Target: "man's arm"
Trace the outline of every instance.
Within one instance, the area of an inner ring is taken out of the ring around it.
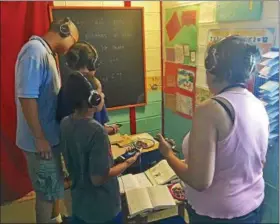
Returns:
[[[36,100],[37,99],[27,98],[19,98],[19,99],[22,109],[23,114],[32,133],[35,139],[45,139],[45,137],[42,129],[40,123],[38,116],[38,106]]]

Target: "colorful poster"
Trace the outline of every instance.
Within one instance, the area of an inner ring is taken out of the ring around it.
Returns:
[[[210,45],[230,35],[239,35],[245,37],[246,37],[251,41],[255,43],[259,46],[263,53],[265,53],[272,47],[273,47],[275,40],[275,29],[273,28],[266,28],[262,29],[218,29],[210,30],[208,36],[208,44]]]
[[[193,114],[193,98],[191,96],[187,96],[180,93],[176,93],[176,111],[181,114],[189,118],[192,118]]]
[[[196,106],[200,104],[206,100],[212,97],[214,95],[212,94],[211,93],[208,88],[196,86],[196,98],[195,102]]]
[[[181,66],[178,68],[177,77],[177,85],[180,89],[185,90],[191,92],[195,91],[194,90],[195,83],[196,69],[192,67],[186,66]]]
[[[166,9],[166,14],[165,35],[166,59],[169,61],[173,61],[173,52],[169,49],[174,49],[174,55],[175,53],[174,63],[187,65],[195,67],[196,65],[196,60],[197,44],[198,30],[197,26],[198,22],[198,14],[199,5],[193,5],[191,6],[186,6],[174,8]]]

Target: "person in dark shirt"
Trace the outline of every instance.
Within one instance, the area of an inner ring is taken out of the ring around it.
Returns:
[[[61,135],[60,144],[70,179],[72,183],[71,187],[72,203],[72,217],[74,223],[114,223],[114,219],[120,213],[121,209],[120,192],[117,177],[137,160],[138,154],[122,163],[114,165],[108,134],[102,125],[93,119],[94,113],[102,110],[104,103],[104,93],[99,94],[94,88],[94,84],[82,74],[78,72],[71,74],[66,82],[64,92],[68,96],[69,102],[74,107],[74,113],[66,117],[62,120],[60,125],[61,129]]]
[[[78,42],[73,46],[65,56],[67,64],[72,70],[80,71],[84,75],[88,77],[92,77],[94,85],[98,92],[102,92],[102,86],[99,80],[95,76],[97,70],[100,64],[97,51],[92,45],[86,42]],[[73,112],[73,109],[69,103],[69,100],[67,95],[63,93],[64,87],[62,86],[58,95],[57,114],[57,119],[59,122],[65,117],[69,115]],[[116,134],[119,130],[119,126],[115,124],[111,125],[106,125],[106,123],[110,121],[108,115],[105,104],[100,112],[95,112],[94,119],[104,126],[108,133],[109,134]]]

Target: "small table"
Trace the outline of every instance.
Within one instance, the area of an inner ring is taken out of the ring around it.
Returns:
[[[154,141],[155,143],[155,145],[153,147],[146,149],[143,150],[142,153],[145,153],[153,151],[158,149],[159,144],[150,134],[146,133],[140,133],[142,134],[138,134],[132,135],[130,136],[132,140],[135,140],[143,138],[146,139],[150,139]],[[111,147],[114,160],[115,159],[119,156],[125,153],[127,149],[127,147],[120,147],[116,145],[112,145]],[[119,134],[117,134],[115,135],[109,136],[110,142],[111,140],[112,139],[116,138],[121,135]]]

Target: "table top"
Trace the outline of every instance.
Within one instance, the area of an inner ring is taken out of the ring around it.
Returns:
[[[146,139],[150,139],[154,141],[156,143],[152,147],[147,149],[143,149],[142,153],[146,153],[152,151],[157,150],[159,145],[158,141],[155,140],[150,134],[146,133],[139,133],[141,134],[130,135],[131,139],[136,141],[137,140],[142,139],[140,138]],[[112,150],[113,157],[114,159],[121,155],[125,153],[128,147],[119,147],[118,145],[112,144],[111,148]],[[109,136],[111,143],[115,141],[117,140],[115,139],[121,138],[121,135],[119,134],[114,134],[116,135]]]

